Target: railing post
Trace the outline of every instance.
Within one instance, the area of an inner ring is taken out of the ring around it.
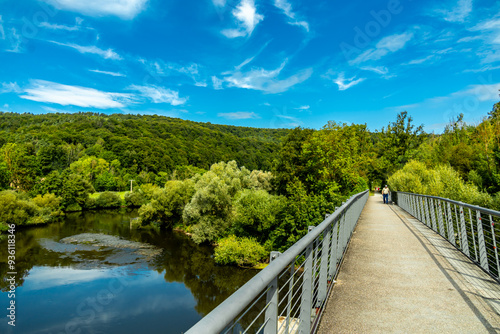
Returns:
[[[430,229],[432,225],[431,224],[430,214],[428,202],[430,200],[426,197],[424,197],[424,201],[425,201],[424,205],[426,218],[426,224]]]
[[[329,280],[333,280],[333,278],[335,275],[337,267],[338,245],[338,221],[333,222],[333,227],[331,232],[331,236],[332,238],[330,250],[330,260],[329,271],[328,276]]]
[[[313,260],[313,241],[306,248],[304,268],[302,290],[301,299],[300,318],[299,333],[303,334],[307,334],[310,332],[311,322],[312,298],[312,282]]]
[[[476,211],[477,223],[478,236],[479,250],[480,264],[482,268],[488,272],[489,270],[487,255],[483,230],[481,214],[479,211]]]
[[[443,213],[441,200],[437,200],[438,204],[438,217],[439,233],[441,236],[446,237],[444,228],[443,215],[445,213]]]
[[[493,248],[494,250],[497,268],[497,277],[500,277],[500,272],[499,274],[500,269],[500,265],[498,251],[496,242],[496,238],[495,234],[494,225],[495,224],[491,215],[489,215],[491,228],[493,244]]]
[[[430,214],[431,212],[432,228],[435,232],[437,232],[437,228],[436,215],[435,210],[434,201],[431,197],[430,199],[431,209]]]
[[[447,209],[448,215],[447,219],[448,231],[448,240],[454,245],[456,245],[453,223],[451,206],[449,202],[447,202]]]
[[[468,239],[467,235],[465,219],[463,206],[459,206],[460,214],[461,231],[461,235],[462,251],[470,258],[469,245]],[[474,237],[473,235],[472,233],[472,237]]]
[[[473,221],[472,212],[472,211],[469,207],[468,212],[469,210],[469,216],[471,228],[471,230],[473,241],[474,248],[475,260],[477,262],[479,261],[478,252],[476,243],[476,239],[475,234]]]
[[[268,305],[265,313],[266,323],[264,330],[264,334],[276,334],[278,329],[278,277],[276,277],[269,283],[266,298],[266,305]],[[272,251],[270,255],[270,263],[276,259],[281,253],[276,251]]]
[[[322,303],[326,300],[327,293],[328,273],[328,257],[330,248],[331,226],[327,227],[323,235],[323,243],[321,257],[320,269],[319,282],[317,303],[316,307],[320,307]]]

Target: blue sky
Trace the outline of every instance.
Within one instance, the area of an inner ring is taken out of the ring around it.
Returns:
[[[91,111],[106,113],[156,114],[204,122],[272,128],[298,126],[320,128],[330,120],[351,123],[367,123],[371,130],[379,129],[395,119],[398,112],[407,110],[418,124],[423,123],[427,132],[440,132],[452,117],[464,112],[466,121],[477,124],[499,99],[500,77],[500,2],[475,0],[416,1],[406,0],[373,1],[233,0],[3,0],[0,5],[0,110],[37,113]]]

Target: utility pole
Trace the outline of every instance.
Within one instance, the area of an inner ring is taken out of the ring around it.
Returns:
[[[130,182],[130,192],[134,191],[133,190],[132,185],[132,182],[135,180],[129,180]]]

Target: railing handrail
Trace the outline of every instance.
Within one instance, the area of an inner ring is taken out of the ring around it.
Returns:
[[[500,217],[500,211],[498,211],[491,209],[486,208],[479,206],[474,205],[459,201],[453,200],[446,198],[435,196],[415,193],[398,191],[394,191],[394,193],[398,194],[399,193],[413,195],[421,197],[425,197],[430,198],[442,200],[448,202],[472,209],[476,211],[480,211],[487,214],[494,215]]]
[[[186,334],[205,333],[219,333],[249,305],[261,292],[265,288],[299,255],[333,222],[348,208],[355,202],[370,190],[366,190],[352,196],[321,223],[298,241],[245,284],[214,309],[186,332]]]

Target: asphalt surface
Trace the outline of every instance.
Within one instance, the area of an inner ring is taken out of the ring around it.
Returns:
[[[500,306],[500,289],[498,284],[443,239],[395,205],[383,204],[381,194],[369,198],[358,223],[335,285],[329,298],[318,332],[322,334],[333,333],[500,333],[500,315],[494,305]],[[467,271],[463,270],[457,264],[467,267]],[[480,287],[474,282],[482,282]]]

